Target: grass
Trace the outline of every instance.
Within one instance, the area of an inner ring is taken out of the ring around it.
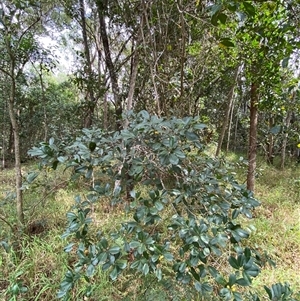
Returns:
[[[261,174],[257,180],[256,196],[261,200],[262,204],[255,214],[254,224],[257,229],[256,234],[251,238],[251,242],[266,250],[276,262],[276,268],[269,268],[263,271],[259,277],[254,281],[254,286],[258,286],[262,283],[269,285],[278,282],[289,282],[296,291],[300,291],[300,279],[299,275],[300,265],[300,196],[299,198],[300,188],[298,182],[300,178],[300,166],[288,168],[282,171],[270,166],[263,166]]]
[[[66,242],[60,238],[65,229],[66,223],[65,214],[73,204],[75,195],[86,191],[85,183],[81,180],[76,184],[69,182],[69,175],[61,171],[51,172],[44,170],[37,181],[37,185],[24,193],[25,211],[28,223],[23,230],[14,228],[12,232],[7,224],[0,220],[0,240],[3,246],[0,250],[0,301],[24,300],[43,301],[54,300],[67,267],[72,264],[72,258],[63,252]],[[259,163],[259,173],[256,184],[256,197],[263,203],[255,212],[255,218],[249,222],[256,227],[256,232],[251,235],[249,243],[260,250],[266,250],[271,258],[276,262],[276,268],[268,265],[255,280],[253,284],[259,291],[263,291],[263,285],[269,286],[278,282],[289,282],[294,291],[300,291],[300,167],[292,166],[282,171],[275,167]],[[153,281],[152,275],[145,278],[136,277],[133,283],[130,275],[123,276],[116,282],[112,283],[107,274],[98,269],[90,284],[92,292],[91,298],[84,299],[83,293],[88,285],[83,279],[73,291],[72,300],[129,300],[135,301],[156,300],[176,300],[175,296],[181,296],[179,300],[192,300],[197,301],[197,296],[189,295],[187,291],[183,293],[182,288],[173,283],[164,282],[158,283]],[[105,199],[94,208],[93,216],[94,228],[103,230],[116,228],[117,223],[125,219],[126,215],[120,206],[112,210]],[[15,216],[14,201],[8,198],[6,192],[12,190],[14,173],[12,169],[1,171],[0,178],[1,193],[0,198],[0,215],[14,227],[16,223]],[[238,177],[243,181],[245,173],[245,167],[242,163],[237,169]],[[12,299],[15,291],[23,288],[27,291]],[[237,162],[240,157],[230,153],[230,160]],[[24,174],[35,166],[27,165],[24,169]],[[5,251],[5,246],[10,247],[9,251]]]
[[[266,164],[264,159],[259,157],[257,163],[257,173],[255,197],[261,201],[261,206],[255,211],[254,219],[249,222],[257,229],[248,242],[261,250],[265,250],[276,264],[276,267],[269,266],[261,271],[263,272],[254,280],[253,285],[256,288],[260,288],[264,285],[269,286],[278,282],[289,282],[295,292],[300,292],[300,279],[299,275],[300,265],[300,166],[290,161],[289,166],[283,170],[278,168],[279,162],[275,161],[274,166]],[[246,168],[240,163],[237,171],[239,180],[244,181],[246,177]],[[243,155],[231,153],[228,157],[231,161],[238,162]]]

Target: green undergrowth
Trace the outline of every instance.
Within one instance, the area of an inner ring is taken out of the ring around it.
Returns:
[[[263,285],[270,286],[274,283],[289,283],[294,292],[300,292],[300,279],[299,275],[300,267],[300,165],[294,162],[288,162],[288,166],[283,170],[279,167],[280,163],[277,157],[273,165],[266,164],[264,158],[259,156],[257,160],[257,167],[255,195],[262,204],[255,210],[253,219],[245,222],[253,225],[256,230],[250,238],[248,242],[258,249],[258,251],[266,253],[268,258],[274,261],[275,266],[269,265],[263,269],[261,273],[253,282],[253,286],[259,290],[263,288]],[[246,178],[247,166],[244,160],[246,154],[236,154],[232,153],[227,156],[231,161],[237,163],[237,177],[241,182],[245,182]]]
[[[88,190],[88,185],[81,179],[70,181],[70,175],[60,169],[56,171],[50,170],[40,170],[39,180],[40,184],[28,189],[24,188],[26,224],[24,229],[19,229],[15,220],[14,199],[8,192],[13,190],[14,180],[14,170],[8,169],[1,172],[0,177],[1,194],[0,199],[0,249],[0,300],[7,301],[18,300],[55,300],[61,282],[68,268],[74,265],[72,254],[74,251],[74,262],[76,250],[72,251],[67,255],[64,251],[67,242],[61,238],[66,226],[66,213],[74,203],[74,196],[80,194],[84,197],[84,193]],[[261,202],[261,206],[253,212],[255,218],[247,222],[255,227],[255,235],[251,235],[249,242],[251,246],[262,252],[266,251],[267,257],[276,263],[276,268],[269,264],[263,269],[261,274],[253,281],[253,286],[263,293],[263,285],[270,286],[275,283],[289,283],[294,292],[300,291],[300,166],[292,166],[283,170],[261,163],[259,167],[256,185],[256,196]],[[88,284],[82,279],[72,292],[72,300],[134,300],[138,301],[155,300],[200,300],[193,291],[189,292],[176,283],[165,280],[158,282],[150,274],[145,277],[128,275],[124,275],[114,282],[109,279],[108,275],[99,268],[94,275],[92,281]],[[108,200],[102,198],[92,209],[91,217],[93,221],[92,226],[94,232],[100,231],[104,232],[116,228],[127,216],[122,203],[111,208]],[[237,175],[243,182],[246,166],[239,156],[230,155],[229,159],[237,163]],[[30,170],[36,169],[33,165],[23,167],[24,180]],[[82,299],[88,285],[91,297]]]
[[[258,286],[262,283],[268,285],[275,282],[289,282],[295,291],[300,291],[300,279],[299,275],[300,267],[300,190],[299,182],[300,178],[300,166],[293,166],[284,170],[279,170],[275,167],[264,165],[261,169],[261,175],[257,178],[256,195],[261,202],[261,206],[256,211],[253,223],[257,229],[256,234],[251,238],[250,242],[267,251],[276,263],[276,268],[270,267],[264,270],[255,281],[253,285]]]

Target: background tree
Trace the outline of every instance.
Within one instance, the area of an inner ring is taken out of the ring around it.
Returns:
[[[34,7],[28,8],[20,2],[12,3],[2,2],[1,7],[1,31],[0,33],[2,42],[0,47],[2,55],[1,61],[3,62],[0,70],[5,76],[8,83],[7,88],[9,92],[8,101],[8,108],[14,139],[14,153],[15,161],[16,181],[17,213],[20,223],[24,223],[24,219],[22,193],[21,186],[22,188],[21,160],[20,149],[20,136],[18,118],[19,113],[18,106],[19,101],[18,94],[18,80],[21,78],[25,64],[29,61],[30,56],[34,53],[35,47],[35,43],[33,33],[34,26],[40,21],[41,17],[40,12],[36,11]]]

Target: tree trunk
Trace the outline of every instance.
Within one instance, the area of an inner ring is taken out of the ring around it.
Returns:
[[[228,98],[228,102],[225,114],[225,119],[223,124],[222,127],[220,135],[216,152],[215,156],[218,157],[220,153],[223,142],[228,125],[230,117],[230,113],[232,109],[233,99],[234,94],[234,90],[238,76],[239,72],[239,67],[237,67],[234,78],[234,82],[232,87],[229,93]]]
[[[88,37],[86,25],[85,11],[84,0],[79,0],[80,7],[81,21],[82,33],[84,46],[85,62],[85,70],[84,70],[87,75],[87,100],[86,98],[87,107],[86,114],[84,122],[84,127],[88,128],[92,126],[96,101],[94,94],[93,80],[92,64],[88,42]]]
[[[157,54],[156,48],[157,49],[155,38],[155,36],[150,36],[150,42],[148,43],[146,40],[143,30],[141,28],[142,32],[142,37],[144,46],[145,54],[146,57],[149,57],[150,60],[153,57],[149,67],[150,69],[151,80],[153,85],[153,91],[156,108],[156,112],[158,116],[161,116],[163,104],[161,104],[160,95],[158,91],[157,82],[157,65],[158,61]],[[151,28],[150,26],[147,12],[150,2],[143,1],[143,15],[147,28],[148,32],[151,33]],[[150,47],[153,51],[151,55],[147,52],[147,48],[149,48],[149,43],[151,45]]]
[[[231,132],[232,128],[233,117],[234,107],[235,97],[233,97],[233,100],[231,108],[229,123],[228,128],[227,144],[226,147],[226,153],[228,153],[230,145]]]
[[[237,136],[239,120],[238,114],[237,114],[235,122],[234,135],[234,145],[233,150],[236,151],[237,147]],[[239,106],[237,109],[237,113],[239,110]]]
[[[139,39],[137,42],[136,49],[134,50],[134,54],[132,58],[132,62],[131,64],[132,68],[129,85],[129,90],[127,100],[127,108],[126,106],[127,111],[128,111],[132,110],[133,104],[133,100],[135,88],[136,80],[138,71],[139,55],[138,49],[139,45]]]
[[[45,87],[43,77],[43,67],[41,62],[40,64],[38,73],[41,87],[42,97],[42,101],[44,105],[44,109],[43,107],[44,113],[44,142],[47,142],[48,138],[48,129],[47,112],[47,102],[45,94]]]
[[[134,53],[131,59],[131,71],[129,83],[129,89],[127,99],[127,103],[126,110],[127,112],[133,109],[133,101],[136,83],[136,80],[138,72],[139,58],[139,46],[141,42],[142,30],[142,25],[141,25],[137,39],[135,44],[135,49],[132,49],[133,53]],[[127,128],[128,124],[128,121],[126,117],[124,128]]]
[[[107,0],[100,1],[96,1],[98,12],[100,27],[100,32],[102,40],[103,48],[104,49],[106,65],[109,73],[114,101],[115,106],[116,122],[117,130],[120,130],[122,127],[122,112],[123,114],[122,102],[119,91],[118,80],[116,71],[111,56],[109,41],[107,33],[106,24],[104,14],[107,8]]]
[[[180,13],[181,32],[182,36],[181,37],[181,46],[182,44],[180,63],[180,96],[179,98],[182,103],[185,100],[183,99],[184,95],[184,68],[186,57],[186,33],[185,24],[184,13],[184,9],[182,1],[180,1],[179,13]]]
[[[138,69],[139,59],[139,49],[140,39],[140,35],[139,33],[134,51],[134,55],[132,56],[131,65],[131,74],[129,84],[129,90],[127,100],[127,105],[126,110],[127,112],[131,110],[132,110],[133,104],[133,100]],[[127,166],[126,177],[126,197],[127,201],[131,201],[132,199],[131,195],[130,194],[133,189],[134,189],[134,185],[132,176],[129,175],[129,171],[132,166],[130,162],[132,157],[128,156]],[[125,119],[124,128],[126,129],[128,126],[128,120],[127,118]],[[130,152],[130,148],[128,146],[126,149],[127,154],[131,153]]]
[[[255,190],[255,176],[256,166],[257,144],[257,130],[258,114],[258,110],[257,106],[258,102],[258,84],[256,83],[252,83],[251,87],[250,106],[250,126],[249,137],[248,160],[248,164],[247,185],[247,189],[252,191],[253,193]]]
[[[14,141],[13,141],[14,139],[13,128],[10,120],[9,129],[9,137],[7,149],[8,159],[10,161],[12,161],[12,159],[14,151]]]
[[[269,135],[267,149],[267,163],[273,165],[274,163],[274,156],[273,152],[274,146],[274,136],[271,132]]]
[[[281,164],[280,162],[281,169],[284,169],[285,163],[286,154],[286,150],[288,138],[288,130],[290,126],[292,117],[292,113],[290,110],[287,114],[285,122],[285,129],[284,134],[282,147],[281,152]]]
[[[17,120],[14,105],[15,107],[16,88],[16,84],[14,74],[15,69],[13,60],[11,63],[11,84],[9,102],[8,101],[9,113],[13,132],[14,140],[14,149],[15,163],[16,197],[16,204],[18,221],[22,224],[24,224],[23,200],[22,189],[21,191],[22,183],[21,165],[20,150],[20,144],[19,133],[18,122]]]
[[[6,105],[7,103],[5,99],[3,99],[3,120],[2,135],[3,139],[2,140],[2,168],[5,169],[6,165],[6,143],[5,138],[7,133],[6,128],[6,119],[7,109]],[[3,90],[0,91],[3,93]]]
[[[105,92],[105,94],[103,96],[103,127],[106,131],[108,128],[108,105],[107,96],[107,92]]]
[[[5,143],[5,138],[4,131],[3,129],[3,133],[2,148],[2,169],[5,169],[6,165],[6,161],[5,156],[6,151],[5,146],[6,148]]]

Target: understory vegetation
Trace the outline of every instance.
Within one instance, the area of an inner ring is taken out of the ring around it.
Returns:
[[[45,184],[55,183],[56,188],[43,203],[38,204],[32,217],[27,227],[27,235],[18,236],[18,231],[11,232],[8,225],[1,222],[1,239],[3,248],[6,241],[8,249],[1,249],[0,256],[1,275],[0,280],[0,292],[1,300],[14,300],[11,296],[17,296],[17,287],[26,289],[25,293],[19,295],[17,300],[52,300],[57,294],[62,279],[73,258],[63,251],[67,243],[61,236],[65,229],[66,223],[65,213],[74,205],[74,195],[81,192],[84,185],[84,181],[73,184],[65,184],[66,175],[60,169],[56,171],[43,171],[47,177]],[[257,196],[262,203],[251,223],[257,229],[250,237],[250,244],[267,252],[271,259],[276,263],[276,267],[268,265],[253,282],[253,286],[264,294],[263,284],[269,287],[276,282],[288,282],[295,293],[300,290],[299,270],[300,266],[300,224],[299,181],[300,175],[299,168],[291,167],[279,173],[277,169],[264,164],[261,168],[261,173],[257,180]],[[123,276],[116,281],[110,281],[108,273],[104,272],[99,268],[94,276],[92,287],[93,291],[92,296],[89,300],[174,300],[174,296],[181,300],[202,300],[193,294],[193,298],[183,297],[186,292],[179,289],[174,290],[171,284],[166,281],[158,283],[150,276],[132,279],[127,276]],[[127,217],[123,210],[118,207],[110,207],[108,202],[97,203],[94,213],[95,229],[112,228]],[[2,186],[9,192],[13,187],[13,181],[14,173],[12,169],[6,169],[0,176]],[[40,198],[40,191],[33,192],[26,192],[26,207],[32,208]],[[8,201],[2,209],[7,215],[8,221],[15,223],[15,214],[14,209]],[[83,280],[73,293],[73,300],[77,300],[77,296],[85,291],[87,283]],[[24,167],[24,172],[31,171],[34,166],[30,164]],[[58,183],[56,178],[63,178]],[[0,200],[3,204],[3,194]],[[237,156],[230,156],[235,160]]]
[[[147,301],[300,301],[300,82],[300,2],[295,0],[284,1],[214,0],[145,0],[139,1],[117,0],[1,0],[0,8],[0,301],[100,300]]]
[[[204,146],[206,127],[195,118],[165,120],[151,116],[144,110],[132,118],[127,129],[113,133],[106,133],[100,130],[86,130],[73,142],[68,145],[57,142],[53,139],[34,148],[29,153],[42,158],[23,167],[25,212],[27,223],[22,229],[17,226],[13,194],[9,193],[13,187],[13,171],[8,169],[1,172],[1,183],[4,192],[1,198],[1,278],[0,287],[4,300],[52,300],[56,296],[65,300],[283,300],[296,300],[300,285],[298,274],[300,265],[300,211],[299,196],[300,174],[299,167],[294,163],[280,173],[275,164],[271,166],[258,162],[256,197],[261,205],[243,185],[247,172],[247,164],[242,155],[230,154],[225,158],[215,158],[211,155],[214,145]]]

